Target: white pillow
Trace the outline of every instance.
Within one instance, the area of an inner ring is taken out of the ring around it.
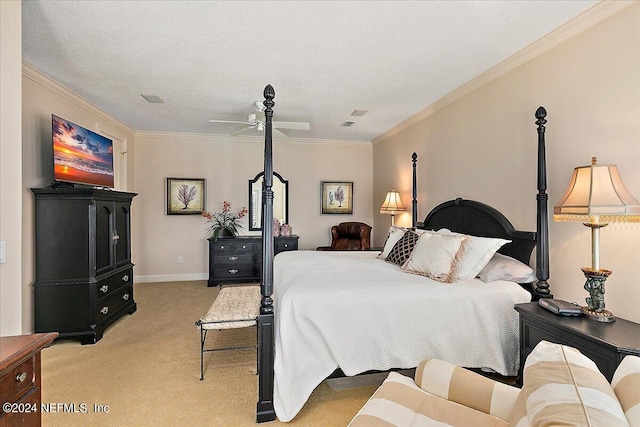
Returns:
[[[385,260],[393,248],[395,244],[399,241],[408,229],[401,227],[391,226],[386,240],[382,251],[378,256],[379,259]]]
[[[517,260],[499,253],[496,253],[481,271],[478,276],[484,282],[490,282],[502,280],[510,281],[518,283],[534,283],[537,279],[535,271],[529,266]]]
[[[458,271],[458,281],[466,281],[475,278],[486,265],[496,252],[496,251],[511,240],[504,240],[506,239],[471,236],[467,236],[463,255],[459,262],[457,267]],[[436,233],[444,235],[463,236],[467,235],[452,232],[447,229],[441,229]]]
[[[462,254],[464,242],[469,239],[465,236],[448,236],[432,233],[422,233],[410,257],[402,267],[402,270],[413,273],[426,276],[438,281],[448,283],[458,281],[457,262]]]

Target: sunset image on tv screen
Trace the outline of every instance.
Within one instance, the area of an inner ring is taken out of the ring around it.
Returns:
[[[54,160],[54,174],[55,180],[68,182],[107,187],[113,187],[114,183],[113,166],[113,145],[111,140],[52,114],[52,129]]]

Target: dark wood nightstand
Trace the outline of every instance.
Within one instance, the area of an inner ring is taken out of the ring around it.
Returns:
[[[628,354],[640,356],[640,324],[632,322],[619,318],[613,323],[604,323],[588,319],[583,316],[573,317],[556,315],[539,306],[537,302],[515,305],[515,310],[519,312],[520,320],[520,370],[517,383],[521,384],[522,372],[526,358],[540,341],[545,340],[559,344],[567,345],[575,348],[594,361],[607,380],[611,381],[615,370],[624,357]]]

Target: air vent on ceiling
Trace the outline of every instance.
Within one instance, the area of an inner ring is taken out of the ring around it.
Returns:
[[[344,127],[349,127],[353,126],[355,122],[350,121],[346,121],[344,122],[339,126]]]
[[[351,116],[361,116],[365,115],[368,111],[369,110],[354,110],[351,114]]]
[[[164,102],[159,96],[153,95],[149,95],[141,94],[142,97],[146,99],[149,103],[164,104]]]

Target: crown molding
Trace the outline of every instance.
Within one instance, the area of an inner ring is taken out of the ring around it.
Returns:
[[[237,142],[260,143],[264,143],[264,138],[259,136],[231,136],[216,134],[206,134],[196,133],[174,132],[150,131],[138,131],[135,138],[162,139],[175,139],[195,141],[207,141],[228,142],[239,143]],[[284,139],[274,139],[273,144],[291,144],[336,145],[343,146],[347,145],[366,146],[372,146],[371,141],[361,140],[336,140],[305,138],[288,138]]]
[[[601,1],[556,29],[511,56],[433,103],[424,109],[372,140],[372,145],[376,145],[419,122],[443,108],[501,76],[511,71],[591,27],[629,6],[638,2],[638,0],[610,1],[601,0]]]
[[[111,127],[122,133],[135,134],[137,131],[122,123],[112,116],[106,113],[79,95],[59,83],[23,60],[22,63],[22,75],[45,87],[98,117]]]

